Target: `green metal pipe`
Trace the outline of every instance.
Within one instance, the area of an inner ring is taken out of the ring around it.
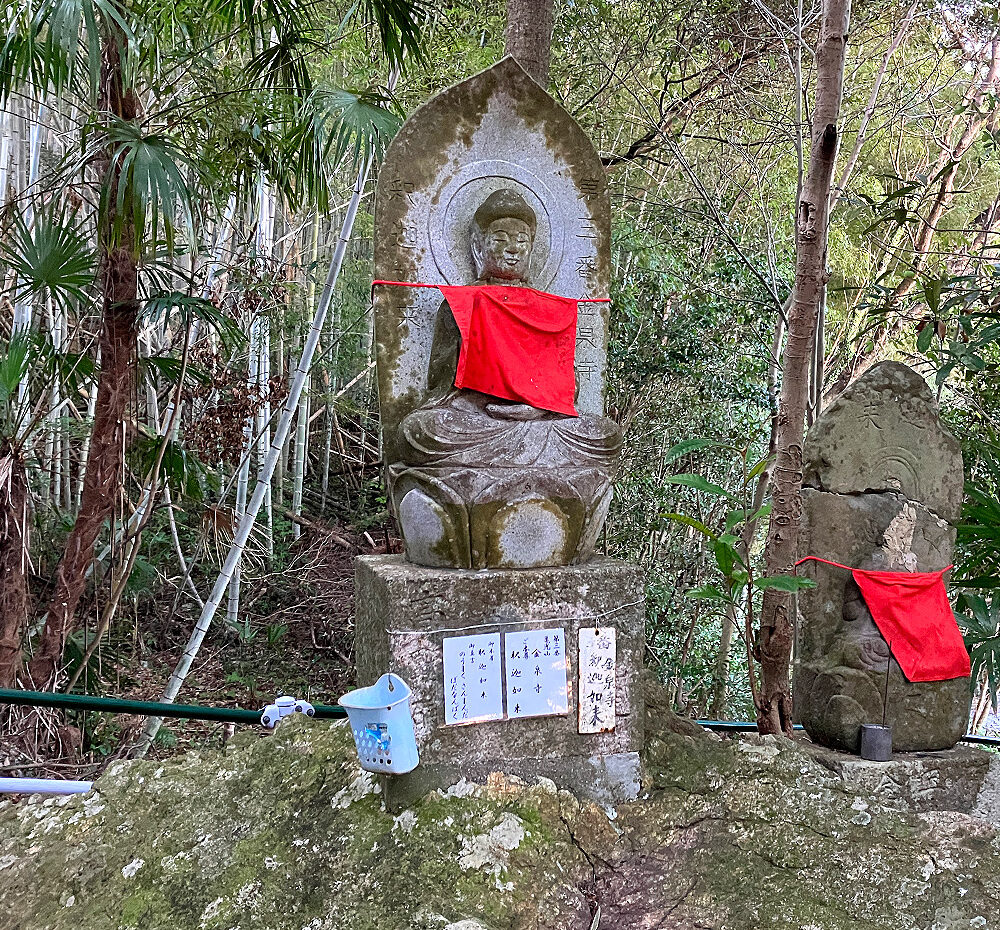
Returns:
[[[0,704],[47,707],[71,710],[122,713],[173,718],[195,719],[259,725],[262,711],[200,706],[202,705],[150,702],[76,694],[67,694],[6,689],[0,689]],[[331,719],[346,716],[346,711],[338,705],[314,705],[316,718]]]

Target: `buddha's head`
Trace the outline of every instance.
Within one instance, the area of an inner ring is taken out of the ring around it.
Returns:
[[[520,194],[510,189],[500,189],[491,194],[475,212],[472,225],[471,250],[478,280],[500,279],[504,281],[528,283],[529,265],[537,224],[535,213]]]

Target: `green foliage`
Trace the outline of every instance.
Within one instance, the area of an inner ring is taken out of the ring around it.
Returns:
[[[980,684],[986,688],[995,710],[1000,692],[1000,580],[996,569],[1000,562],[1000,451],[995,446],[983,444],[978,450],[978,480],[967,481],[961,522],[957,529],[957,544],[959,554],[951,584],[961,590],[955,602],[959,624],[962,628],[971,659],[973,688]]]
[[[167,486],[186,499],[192,501],[202,501],[220,486],[219,476],[203,464],[195,453],[178,440],[167,439],[155,434],[145,434],[136,438],[128,452],[127,459],[130,469],[144,482],[151,473],[163,449],[159,470],[160,487]]]
[[[992,380],[996,380],[1000,365],[996,350],[1000,335],[1000,269],[990,262],[976,264],[974,273],[954,275],[945,270],[924,279],[920,294],[927,311],[916,325],[916,351],[926,356],[935,369],[935,382],[940,387],[955,371],[967,376],[981,374]]]
[[[144,304],[142,316],[152,322],[165,322],[167,318],[175,319],[186,329],[195,323],[209,325],[222,339],[227,348],[235,348],[246,342],[246,336],[233,319],[210,301],[178,291],[153,294]]]
[[[0,358],[0,407],[6,420],[13,416],[20,383],[26,375],[33,360],[32,351],[37,342],[30,334],[22,331],[13,334]]]
[[[15,298],[19,300],[32,300],[49,296],[59,305],[68,311],[74,304],[86,305],[90,299],[90,289],[94,281],[97,259],[89,234],[78,216],[52,201],[35,215],[30,225],[18,212],[13,215],[11,227],[0,243],[0,256],[17,279]]]
[[[965,643],[970,655],[973,687],[982,682],[988,691],[993,709],[997,710],[1000,691],[1000,598],[993,596],[986,597],[964,590],[958,597],[956,605],[961,612],[959,619],[963,628]]]
[[[748,457],[749,448],[742,449],[702,440],[684,440],[666,453],[665,461],[673,461],[692,452],[718,447],[724,448],[738,463],[738,484],[731,491],[696,474],[682,474],[664,478],[667,484],[682,485],[719,502],[723,506],[712,510],[711,527],[704,519],[683,513],[668,512],[661,515],[665,521],[694,529],[703,537],[703,546],[711,555],[714,566],[703,573],[712,579],[687,589],[686,598],[716,611],[720,622],[730,624],[741,633],[745,648],[747,672],[751,680],[751,691],[755,693],[753,661],[759,661],[754,636],[754,617],[758,609],[756,602],[758,592],[774,589],[791,593],[814,585],[813,581],[792,575],[761,575],[753,554],[755,539],[771,508],[767,503],[756,509],[752,506],[757,482],[769,463],[766,456],[755,461]],[[716,682],[716,689],[722,688],[726,682]]]
[[[158,240],[161,224],[168,251],[173,251],[176,225],[179,217],[185,229],[193,229],[193,185],[188,183],[187,176],[197,172],[196,160],[182,150],[178,140],[165,133],[152,133],[133,121],[110,117],[106,128],[89,139],[84,164],[103,161],[111,151],[110,169],[104,173],[100,204],[100,223],[110,225],[115,242],[120,240],[126,225],[136,240],[135,247],[140,253]]]

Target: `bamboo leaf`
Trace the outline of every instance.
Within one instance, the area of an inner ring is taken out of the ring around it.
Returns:
[[[664,458],[664,464],[671,464],[678,459],[688,454],[705,448],[722,446],[722,444],[714,440],[699,438],[684,440],[676,444],[668,450]]]
[[[721,487],[696,474],[682,474],[669,477],[665,479],[667,484],[675,484],[690,487],[708,494],[724,497],[734,501],[738,500],[733,494]]]
[[[729,599],[717,586],[710,584],[705,584],[689,590],[685,594],[685,596],[693,599],[716,600],[728,603]]]
[[[772,589],[792,593],[808,588],[816,587],[816,582],[807,578],[783,574],[758,578],[754,580],[754,586],[762,590]]]
[[[662,514],[662,518],[689,526],[697,530],[710,539],[714,541],[717,537],[710,529],[701,522],[685,514],[675,513],[670,512]]]

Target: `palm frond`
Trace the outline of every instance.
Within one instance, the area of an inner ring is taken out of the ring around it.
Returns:
[[[406,53],[419,60],[425,56],[421,39],[421,26],[431,8],[425,0],[363,0],[363,10],[366,18],[374,21],[378,29],[383,53],[392,65],[400,65]]]
[[[254,56],[245,67],[246,74],[254,86],[261,89],[301,98],[308,97],[314,87],[306,57],[307,53],[319,48],[317,43],[298,30],[290,29],[278,34],[276,41],[270,43]]]
[[[177,318],[185,328],[196,320],[215,329],[227,346],[234,346],[245,342],[246,336],[233,319],[217,307],[210,301],[176,291],[154,294],[144,305],[142,312],[144,318],[153,321],[164,321],[168,317]]]
[[[315,17],[315,6],[306,0],[208,0],[203,4],[197,5],[198,18],[202,24],[211,23],[210,29],[217,34],[238,33],[247,41],[252,53],[256,53],[270,44],[273,30],[305,30]]]
[[[117,35],[126,43],[135,41],[126,13],[116,0],[25,0],[15,8],[11,8],[3,47],[0,51],[0,99],[5,98],[14,88],[29,83],[41,90],[50,88],[58,93],[74,83],[81,63],[85,68],[91,97],[96,95],[100,76],[102,35]]]
[[[75,215],[64,207],[51,203],[36,213],[33,224],[29,226],[19,214],[14,215],[9,235],[0,245],[3,260],[17,276],[18,298],[31,299],[49,294],[57,304],[67,307],[75,303],[84,304],[89,300],[88,290],[93,283],[97,265],[97,256],[90,245],[90,238]]]
[[[987,597],[964,591],[955,602],[959,611],[958,620],[963,631],[966,647],[969,652],[972,671],[971,679],[973,688],[981,681],[988,691],[993,708],[997,710],[1000,693],[1000,597]]]
[[[0,355],[0,410],[7,408],[18,393],[19,386],[22,380],[28,373],[32,357],[33,335],[22,331],[13,334]]]
[[[0,104],[6,104],[15,90],[26,85],[42,88],[46,85],[48,72],[52,69],[64,72],[69,69],[69,62],[65,60],[58,62],[52,60],[54,51],[42,37],[38,36],[32,20],[30,7],[25,6],[11,13],[3,43],[0,47]]]
[[[270,175],[291,203],[313,202],[322,210],[328,206],[327,178],[334,169],[348,157],[356,164],[369,157],[380,158],[403,120],[391,100],[377,91],[357,93],[339,88],[317,87],[301,105],[295,118],[289,122],[279,149],[282,155]]]
[[[106,218],[113,205],[113,228],[116,238],[120,237],[126,222],[130,223],[138,249],[158,241],[161,225],[167,250],[172,251],[179,218],[188,231],[192,230],[194,210],[192,195],[183,168],[196,175],[199,169],[193,161],[169,135],[162,133],[146,133],[140,125],[131,121],[112,118],[102,138],[94,140],[90,148],[89,159],[97,158],[97,151],[112,150],[112,170],[108,172],[101,194],[101,216]],[[113,190],[109,179],[116,178]]]

